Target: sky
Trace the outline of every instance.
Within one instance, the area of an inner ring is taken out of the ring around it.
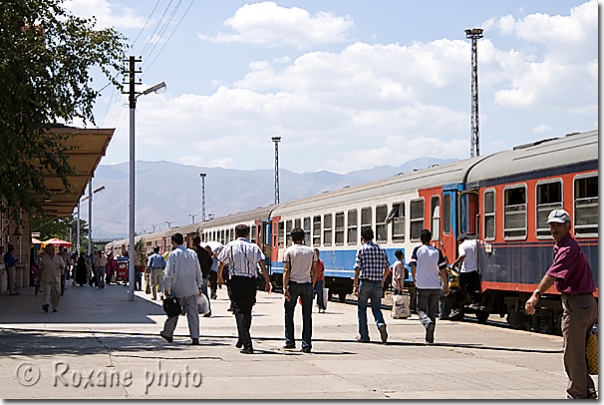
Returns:
[[[397,166],[419,157],[464,159],[470,156],[471,116],[471,44],[463,30],[470,28],[484,28],[484,38],[478,41],[478,60],[481,156],[542,139],[598,128],[598,1],[509,0],[496,2],[475,1],[345,0],[337,1],[315,0],[247,2],[231,0],[67,0],[63,6],[79,16],[96,17],[99,28],[114,27],[133,45],[127,55],[142,56],[142,90],[162,81],[167,82],[167,92],[139,97],[136,110],[136,160],[167,161],[198,166],[249,170],[274,168],[274,136],[280,136],[279,166],[298,173],[325,170],[340,173],[386,165]],[[110,86],[104,89],[94,109],[97,127],[117,129],[101,165],[120,163],[129,161],[129,117],[126,97]],[[92,87],[100,89],[108,82],[97,73]]]

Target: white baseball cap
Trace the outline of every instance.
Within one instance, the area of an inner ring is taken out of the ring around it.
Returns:
[[[566,210],[562,209],[557,209],[551,211],[548,216],[547,223],[547,224],[554,223],[561,223],[570,222],[570,216],[568,212]]]

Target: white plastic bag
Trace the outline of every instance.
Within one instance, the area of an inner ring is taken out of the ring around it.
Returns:
[[[392,318],[397,319],[405,319],[411,317],[410,306],[410,295],[406,294],[401,295],[393,295],[393,304],[391,314]]]
[[[329,288],[324,287],[323,290],[323,301],[325,309],[326,311],[328,302],[329,294]]]
[[[209,307],[209,303],[207,297],[203,294],[199,294],[198,297],[197,307],[198,311],[199,314],[204,315],[210,312]]]

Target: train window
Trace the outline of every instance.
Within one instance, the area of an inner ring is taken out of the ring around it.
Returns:
[[[598,237],[598,174],[587,177],[576,177],[574,183],[574,232],[576,236],[583,237]]]
[[[555,209],[560,209],[563,207],[562,198],[562,182],[558,180],[558,181],[542,183],[537,184],[536,192],[536,207],[537,213],[536,218],[536,226],[537,224],[536,234],[538,238],[552,238],[547,222],[547,218],[550,212]]]
[[[303,227],[301,225],[301,219],[299,218],[297,219],[295,219],[294,224],[294,228],[299,228]]]
[[[314,216],[313,219],[313,246],[320,246],[321,244],[321,217],[320,215],[318,216]]]
[[[386,222],[392,221],[392,238],[393,242],[403,242],[405,239],[405,205],[404,201],[399,203],[394,203],[390,212],[387,218]]]
[[[224,229],[220,231],[221,239],[220,237],[221,241],[220,239],[221,244],[225,245],[225,231]]]
[[[450,234],[451,230],[451,194],[444,194],[443,199],[443,233],[448,234]]]
[[[286,236],[285,234],[286,240],[286,244],[288,247],[292,245],[291,235],[292,225],[292,220],[287,220],[286,223],[286,229],[285,227]]]
[[[484,192],[484,236],[485,240],[495,240],[495,225],[496,221],[495,204],[495,190],[489,190]]]
[[[335,218],[335,241],[336,245],[343,245],[344,243],[344,213],[342,212],[340,213],[336,213]]]
[[[358,212],[355,208],[354,210],[348,210],[348,222],[347,237],[347,241],[348,245],[356,245],[358,238]]]
[[[277,231],[278,238],[278,245],[281,249],[283,247],[283,243],[286,241],[284,239],[285,235],[285,231],[284,233],[285,227],[285,223],[284,225],[283,221],[279,221],[279,227]]]
[[[283,248],[284,246],[284,222],[282,221],[281,220],[278,224],[278,246],[279,248]]]
[[[504,189],[504,239],[522,239],[526,238],[527,232],[527,207],[526,188],[525,184],[520,186],[515,186]]]
[[[332,242],[332,214],[325,214],[323,218],[324,222],[323,241],[324,246],[331,246]]]
[[[372,208],[370,207],[366,207],[361,209],[361,228],[366,227],[372,227]]]
[[[478,224],[479,219],[478,214],[478,193],[475,191],[470,191],[462,193],[460,200],[460,212],[461,216],[460,221],[460,232],[472,237],[476,236],[477,229],[479,229]]]
[[[256,224],[253,224],[251,227],[251,241],[252,243],[256,243],[257,235],[257,229]]]
[[[431,199],[431,211],[432,219],[431,226],[432,240],[440,240],[440,196],[433,196]]]
[[[410,241],[419,241],[421,232],[424,228],[424,198],[410,201]]]
[[[376,240],[379,242],[388,242],[388,235],[387,224],[386,219],[388,215],[388,209],[387,205],[376,206]]]
[[[310,246],[311,238],[311,219],[310,217],[306,217],[305,219],[304,217],[304,233],[305,237],[304,239],[304,243],[306,246]]]
[[[232,241],[236,239],[235,235],[235,231],[233,227],[231,230],[231,236],[230,241]]]
[[[230,242],[231,238],[230,240],[230,231],[228,228],[226,231],[226,237],[225,239],[227,243]]]

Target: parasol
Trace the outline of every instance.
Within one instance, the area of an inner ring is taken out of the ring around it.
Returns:
[[[72,243],[62,240],[58,238],[52,238],[43,242],[42,241],[41,247],[44,248],[49,244],[53,244],[55,246],[61,246],[72,247]]]

